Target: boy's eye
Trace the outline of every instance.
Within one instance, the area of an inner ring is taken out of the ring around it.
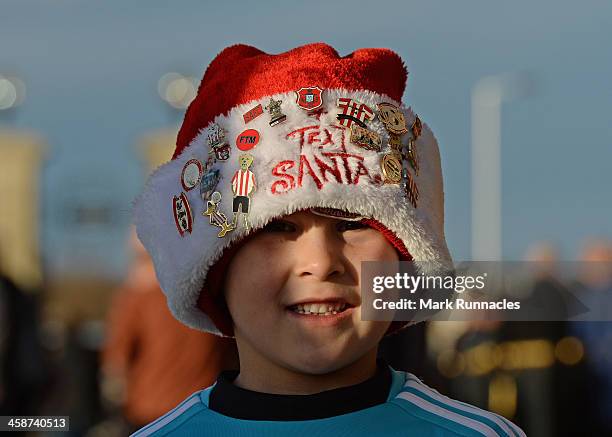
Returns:
[[[342,220],[344,221],[340,221],[337,225],[337,230],[341,232],[366,228],[369,227],[365,224],[364,224],[359,221],[354,221]]]
[[[270,222],[265,226],[261,229],[266,232],[292,232],[296,230],[296,226],[289,222],[281,220],[274,220]]]

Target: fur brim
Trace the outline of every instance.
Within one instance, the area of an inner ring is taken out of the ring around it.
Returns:
[[[435,273],[449,268],[452,262],[444,236],[443,186],[438,145],[433,133],[425,123],[417,144],[420,172],[415,178],[420,193],[417,209],[406,199],[404,191],[399,184],[383,184],[380,163],[382,152],[370,151],[349,143],[350,130],[338,127],[336,101],[338,97],[349,97],[375,109],[377,103],[386,102],[401,105],[385,96],[365,91],[325,90],[323,94],[323,112],[317,117],[295,105],[295,92],[272,96],[275,100],[282,100],[282,110],[288,120],[274,127],[269,126],[270,117],[267,112],[246,124],[242,115],[258,104],[268,105],[270,98],[235,107],[228,114],[219,116],[213,121],[227,131],[226,139],[232,148],[229,160],[215,164],[222,174],[217,189],[222,197],[219,210],[232,220],[232,177],[239,168],[238,156],[242,153],[233,142],[244,129],[255,129],[261,134],[259,144],[248,152],[255,158],[250,170],[255,174],[257,189],[251,196],[251,210],[249,216],[251,232],[262,227],[272,219],[311,207],[330,207],[357,213],[377,220],[397,235],[404,243],[414,260],[426,261],[431,271],[420,273]],[[224,250],[247,233],[243,225],[220,239],[217,235],[220,228],[209,224],[209,219],[201,214],[207,208],[197,187],[185,192],[181,183],[181,173],[186,162],[193,158],[205,163],[208,156],[207,130],[203,130],[177,158],[159,167],[150,177],[143,192],[135,201],[134,217],[139,237],[152,257],[160,284],[167,297],[169,306],[175,317],[190,327],[219,334],[211,319],[197,307],[197,300],[209,269],[220,257]],[[301,155],[312,164],[325,153],[337,154],[334,160],[342,170],[341,183],[328,172],[325,181],[320,173],[313,178],[307,167],[300,182],[297,174]],[[182,236],[177,229],[171,200],[184,191],[190,204],[193,220],[191,232]],[[389,136],[378,119],[368,123],[368,128],[380,134],[385,145]],[[416,116],[410,108],[401,107],[409,127]],[[295,163],[284,167],[284,172],[272,171],[283,161]],[[357,160],[368,170],[358,175]],[[341,160],[341,152],[360,157]],[[293,189],[289,178],[280,174],[288,174],[293,177]],[[306,128],[304,137],[297,129]]]

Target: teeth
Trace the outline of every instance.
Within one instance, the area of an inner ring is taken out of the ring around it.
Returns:
[[[347,307],[346,303],[308,303],[296,305],[292,310],[300,314],[321,315],[329,315],[336,314],[343,311]]]

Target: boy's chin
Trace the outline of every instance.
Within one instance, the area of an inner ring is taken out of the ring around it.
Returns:
[[[319,350],[304,354],[296,354],[287,359],[287,363],[293,370],[303,374],[314,375],[322,375],[334,372],[347,366],[358,360],[362,354],[354,354],[343,353],[337,350]]]

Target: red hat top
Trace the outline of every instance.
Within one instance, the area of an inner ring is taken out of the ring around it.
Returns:
[[[220,52],[208,67],[200,84],[197,95],[188,108],[185,118],[177,137],[177,144],[173,157],[177,157],[206,126],[218,115],[224,114],[234,107],[266,96],[293,91],[305,86],[316,85],[323,89],[368,90],[400,101],[405,88],[408,73],[400,57],[392,50],[380,48],[366,48],[357,50],[342,58],[333,47],[323,43],[315,43],[302,46],[277,55],[268,54],[254,47],[240,44],[229,47]]]

